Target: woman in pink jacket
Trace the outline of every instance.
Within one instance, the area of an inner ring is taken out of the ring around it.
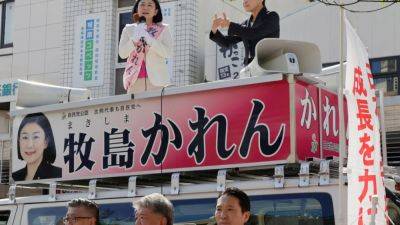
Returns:
[[[132,15],[134,23],[126,25],[122,32],[119,47],[119,54],[121,58],[128,58],[123,78],[124,86],[128,93],[136,93],[148,90],[155,90],[160,89],[171,84],[166,61],[172,54],[172,48],[173,44],[168,25],[162,23],[162,14],[160,5],[158,0],[138,0],[134,6],[132,11]]]

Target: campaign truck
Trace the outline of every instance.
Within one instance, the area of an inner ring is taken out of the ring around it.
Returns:
[[[215,224],[214,214],[217,196],[227,187],[237,187],[245,191],[251,198],[251,216],[248,225],[337,225],[346,224],[347,194],[346,177],[339,174],[339,120],[338,95],[333,91],[328,89],[318,80],[307,74],[318,74],[321,70],[319,53],[315,45],[280,41],[272,46],[285,45],[290,54],[274,55],[267,64],[252,67],[243,72],[243,79],[211,82],[181,87],[166,87],[158,91],[91,99],[85,90],[64,88],[21,81],[16,109],[12,112],[13,120],[12,183],[8,198],[0,200],[0,225],[60,225],[66,213],[68,200],[79,197],[92,199],[100,205],[100,224],[126,225],[134,223],[134,210],[131,204],[142,196],[153,193],[161,193],[172,201],[175,213],[174,224],[186,224],[207,225]],[[395,181],[386,176],[386,180],[392,185],[392,190],[387,189],[387,217],[396,224],[400,224],[400,202],[395,191]],[[18,187],[45,189],[43,195],[17,197],[15,191]],[[31,168],[28,164],[36,162],[39,167]],[[309,58],[303,59],[304,50]]]

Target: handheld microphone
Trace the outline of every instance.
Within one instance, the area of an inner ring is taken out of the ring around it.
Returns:
[[[133,16],[133,22],[135,23],[139,23],[146,22],[146,18],[143,16],[139,16],[138,12],[137,14],[136,12]]]
[[[139,17],[139,23],[143,23],[146,22],[146,18],[144,16],[140,16],[142,17]]]

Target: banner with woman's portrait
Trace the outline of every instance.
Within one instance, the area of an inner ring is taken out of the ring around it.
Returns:
[[[160,97],[146,98],[78,108],[66,108],[65,110],[16,116],[14,122],[12,176],[16,182],[33,182],[37,180],[66,180],[87,179],[117,176],[126,176],[153,173],[211,169],[271,164],[285,162],[290,153],[289,132],[289,110],[288,85],[286,81],[235,86],[228,88],[215,88],[220,85],[211,84],[207,91],[194,91]],[[283,97],[286,101],[273,101],[278,97]],[[261,131],[256,131],[257,127],[263,127]],[[258,138],[259,132],[265,137]]]
[[[260,77],[249,82],[245,80],[236,80],[199,85],[190,89],[180,88],[168,89],[162,97],[158,94],[151,97],[141,98],[140,94],[131,100],[122,100],[118,96],[110,97],[105,100],[87,101],[78,108],[72,103],[59,105],[56,111],[19,115],[14,118],[13,138],[12,177],[16,182],[25,183],[41,180],[67,180],[88,179],[158,173],[272,165],[314,158],[335,156],[336,151],[327,151],[320,146],[326,136],[320,138],[319,133],[323,119],[321,115],[329,116],[328,122],[337,117],[332,115],[338,113],[334,110],[328,114],[319,113],[325,106],[325,99],[329,98],[332,104],[336,95],[327,95],[317,90],[315,86],[297,82],[294,89],[296,95],[294,108],[296,112],[296,135],[290,136],[290,107],[289,94],[290,86],[286,80],[279,80],[272,82],[264,82],[270,77]],[[334,144],[338,141],[333,136],[328,140]],[[295,149],[291,144],[291,140],[296,143]]]

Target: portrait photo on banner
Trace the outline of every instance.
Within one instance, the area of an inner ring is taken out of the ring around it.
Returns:
[[[42,113],[34,113],[24,116],[19,124],[18,129],[14,133],[14,137],[13,168],[12,177],[14,181],[27,181],[43,179],[62,178],[62,169],[54,164],[55,164],[57,154],[53,131],[49,119]],[[18,121],[15,121],[14,125],[18,125]]]

